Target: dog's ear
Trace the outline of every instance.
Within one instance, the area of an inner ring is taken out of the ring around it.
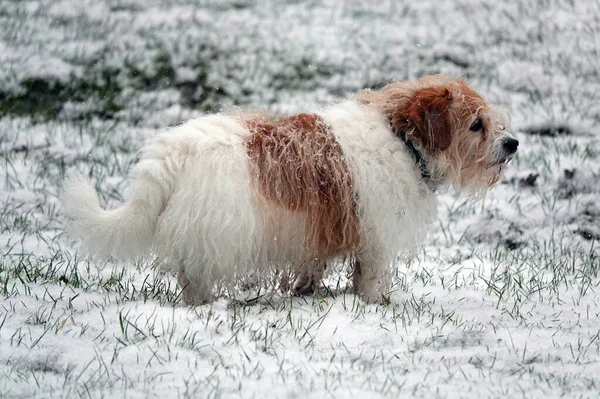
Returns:
[[[433,87],[422,89],[416,92],[409,105],[407,111],[408,120],[412,123],[415,128],[414,135],[422,142],[420,143],[426,151],[435,154],[448,148],[451,143],[452,127],[452,123],[450,119],[450,109],[452,98],[452,94],[448,88],[444,87]]]

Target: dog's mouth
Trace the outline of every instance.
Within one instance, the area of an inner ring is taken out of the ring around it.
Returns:
[[[509,156],[500,158],[500,159],[492,163],[487,167],[490,168],[497,168],[499,169],[499,173],[503,171],[504,167],[513,159],[513,154]]]

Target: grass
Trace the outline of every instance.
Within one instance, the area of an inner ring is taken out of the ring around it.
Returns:
[[[600,384],[595,366],[600,358],[599,242],[599,176],[598,118],[597,5],[559,0],[533,0],[513,5],[494,2],[428,2],[400,5],[388,0],[366,7],[359,2],[342,6],[326,2],[257,5],[237,1],[199,6],[194,2],[148,6],[136,2],[112,8],[90,2],[37,8],[36,2],[0,4],[0,53],[4,67],[0,73],[0,397],[109,397],[113,396],[242,397],[334,397],[368,395],[375,397],[540,397],[594,397]],[[122,202],[137,149],[147,137],[184,119],[235,106],[289,113],[332,102],[359,88],[438,71],[471,78],[475,87],[508,109],[521,145],[502,182],[480,203],[450,192],[440,195],[440,215],[427,243],[408,265],[400,260],[386,304],[366,305],[347,288],[344,276],[333,275],[319,294],[298,299],[261,286],[197,307],[183,307],[175,278],[153,269],[150,261],[124,265],[109,260],[87,260],[64,230],[64,221],[57,198],[60,181],[68,170],[80,169],[96,184],[102,203],[112,208]]]
[[[83,103],[87,101],[98,102],[97,106],[87,111],[81,118],[94,116],[105,119],[111,119],[122,109],[118,97],[122,89],[116,81],[117,70],[106,69],[101,71],[97,79],[83,78],[72,78],[69,83],[65,84],[58,80],[38,78],[29,78],[22,81],[17,92],[0,92],[0,116],[30,116],[38,120],[50,120],[58,118],[66,103],[71,102]]]

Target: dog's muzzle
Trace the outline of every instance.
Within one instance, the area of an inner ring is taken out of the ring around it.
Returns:
[[[502,169],[514,156],[517,151],[519,145],[519,141],[515,138],[509,134],[505,134],[496,141],[494,151],[494,159],[490,166],[491,167],[498,166]]]

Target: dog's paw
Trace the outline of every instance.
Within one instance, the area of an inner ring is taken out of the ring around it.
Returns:
[[[319,282],[319,281],[314,278],[310,273],[303,273],[295,280],[292,289],[292,294],[296,296],[301,296],[310,295],[314,294],[315,291]]]

